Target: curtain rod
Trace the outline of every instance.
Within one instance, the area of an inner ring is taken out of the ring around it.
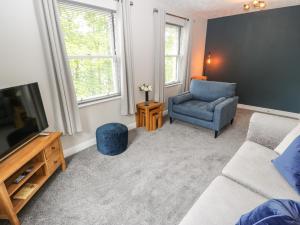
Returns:
[[[184,17],[173,14],[169,13],[166,13],[167,15],[179,18],[185,20],[189,21],[191,19]],[[154,13],[158,13],[159,10],[158,9],[154,9],[153,11]]]

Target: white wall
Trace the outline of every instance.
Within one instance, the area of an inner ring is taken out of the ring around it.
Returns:
[[[193,32],[192,49],[192,54],[191,71],[191,75],[194,76],[198,75],[202,75],[203,69],[204,56],[205,48],[206,37],[207,25],[207,20],[200,17],[199,17],[195,19],[195,20]]]
[[[40,85],[42,95],[50,126],[55,121],[50,96],[50,88],[48,84],[47,74],[47,70],[43,55],[41,39],[40,38],[32,0],[4,0],[0,2],[0,28],[1,32],[0,39],[0,87],[6,87],[38,81]],[[188,12],[183,12],[176,10],[164,5],[159,0],[135,0],[132,9],[133,52],[134,58],[135,80],[136,88],[135,93],[136,101],[138,102],[144,99],[143,93],[139,92],[137,86],[143,83],[148,83],[153,85],[153,48],[153,8],[163,7],[171,12],[179,14],[184,16],[188,16]],[[128,125],[134,122],[134,117],[120,116],[120,99],[80,108],[80,113],[83,126],[83,132],[75,136],[63,138],[63,144],[65,148],[70,148],[84,142],[94,139],[96,128],[102,124],[109,122],[121,122]],[[204,59],[200,59],[203,54],[206,31],[206,20],[196,19],[195,25],[193,45],[193,54],[192,71],[198,71]],[[82,2],[113,5],[110,1],[98,0],[79,0]],[[166,95],[172,95],[177,94],[180,89],[176,86],[168,89]]]
[[[17,1],[19,0],[6,0],[0,2],[0,88],[14,86],[28,83],[37,82],[39,83],[44,104],[48,119],[51,125],[54,118],[51,102],[48,97],[50,92],[50,88],[48,84],[47,74],[42,47],[34,11],[33,5],[31,0]]]

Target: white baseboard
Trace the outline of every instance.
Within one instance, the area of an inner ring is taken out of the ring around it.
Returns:
[[[287,117],[293,118],[300,119],[300,114],[296,113],[289,112],[285,111],[278,110],[266,108],[254,106],[241,104],[238,104],[238,108],[250,110],[258,112],[266,113],[276,115]]]
[[[253,106],[241,104],[238,104],[238,108],[250,110],[258,112],[266,113],[276,115],[288,117],[293,118],[300,119],[300,114],[296,113],[289,112],[271,109],[260,107]],[[77,153],[95,145],[96,145],[96,138],[91,138],[93,139],[88,140],[70,148],[64,150],[65,157],[67,157]],[[136,128],[136,123],[131,123],[127,125],[127,126],[129,130],[132,130]],[[168,114],[168,110],[165,110],[163,113],[164,117],[165,116]]]
[[[81,151],[89,148],[90,147],[95,145],[96,143],[96,138],[92,138],[92,139],[85,141],[79,144],[69,148],[65,149],[64,148],[64,153],[65,157],[68,157]]]
[[[163,115],[163,116],[167,116],[168,114],[168,110],[164,110]]]
[[[72,155],[87,149],[92,146],[96,145],[96,138],[92,138],[92,139],[85,141],[75,146],[65,149],[64,152],[65,157],[68,157]],[[136,128],[136,123],[131,123],[127,125],[128,129],[128,130],[132,130]]]
[[[295,113],[284,111],[272,109],[260,107],[248,105],[242,104],[238,104],[238,108],[243,109],[245,109],[253,111],[265,113],[281,116],[293,118],[300,119],[300,113]],[[168,115],[168,110],[165,110],[163,114],[164,116]]]
[[[129,131],[130,130],[136,129],[136,123],[134,122],[135,123],[131,123],[127,125]]]

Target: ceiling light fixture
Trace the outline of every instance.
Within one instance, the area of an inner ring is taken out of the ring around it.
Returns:
[[[252,6],[255,10],[256,9],[260,10],[266,7],[266,2],[262,0],[254,0],[250,3],[243,4],[245,5],[243,7],[245,11],[249,11],[251,8]]]

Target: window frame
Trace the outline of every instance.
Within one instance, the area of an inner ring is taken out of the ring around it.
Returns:
[[[181,56],[180,54],[181,52],[181,46],[182,34],[182,30],[183,26],[181,25],[169,22],[166,22],[166,26],[172,26],[178,28],[178,50],[176,55],[172,54],[165,54],[165,60],[168,57],[176,58],[176,80],[170,82],[166,82],[165,80],[164,85],[165,87],[177,85],[181,83],[179,75],[179,64]]]
[[[112,71],[113,81],[117,83],[116,90],[118,91],[115,93],[109,94],[101,96],[86,98],[78,101],[76,90],[75,89],[76,100],[79,107],[83,107],[86,105],[90,105],[99,102],[106,101],[110,99],[114,99],[121,96],[120,82],[120,78],[117,74],[117,60],[116,29],[115,31],[116,22],[115,20],[116,10],[105,8],[99,6],[78,2],[71,2],[67,0],[61,0],[59,1],[65,4],[82,6],[88,8],[99,11],[103,11],[111,14],[111,20],[112,28],[110,34],[109,33],[111,44],[112,49],[111,50],[112,54],[110,55],[93,54],[79,55],[69,55],[66,52],[66,60],[70,67],[70,60],[79,59],[77,60],[88,59],[108,59],[108,58],[112,60]],[[62,42],[66,45],[64,37],[62,36]],[[61,27],[60,27],[63,35],[64,32]],[[72,71],[70,76],[73,76]],[[61,26],[61,23],[58,24]],[[73,77],[72,80],[74,83]]]

